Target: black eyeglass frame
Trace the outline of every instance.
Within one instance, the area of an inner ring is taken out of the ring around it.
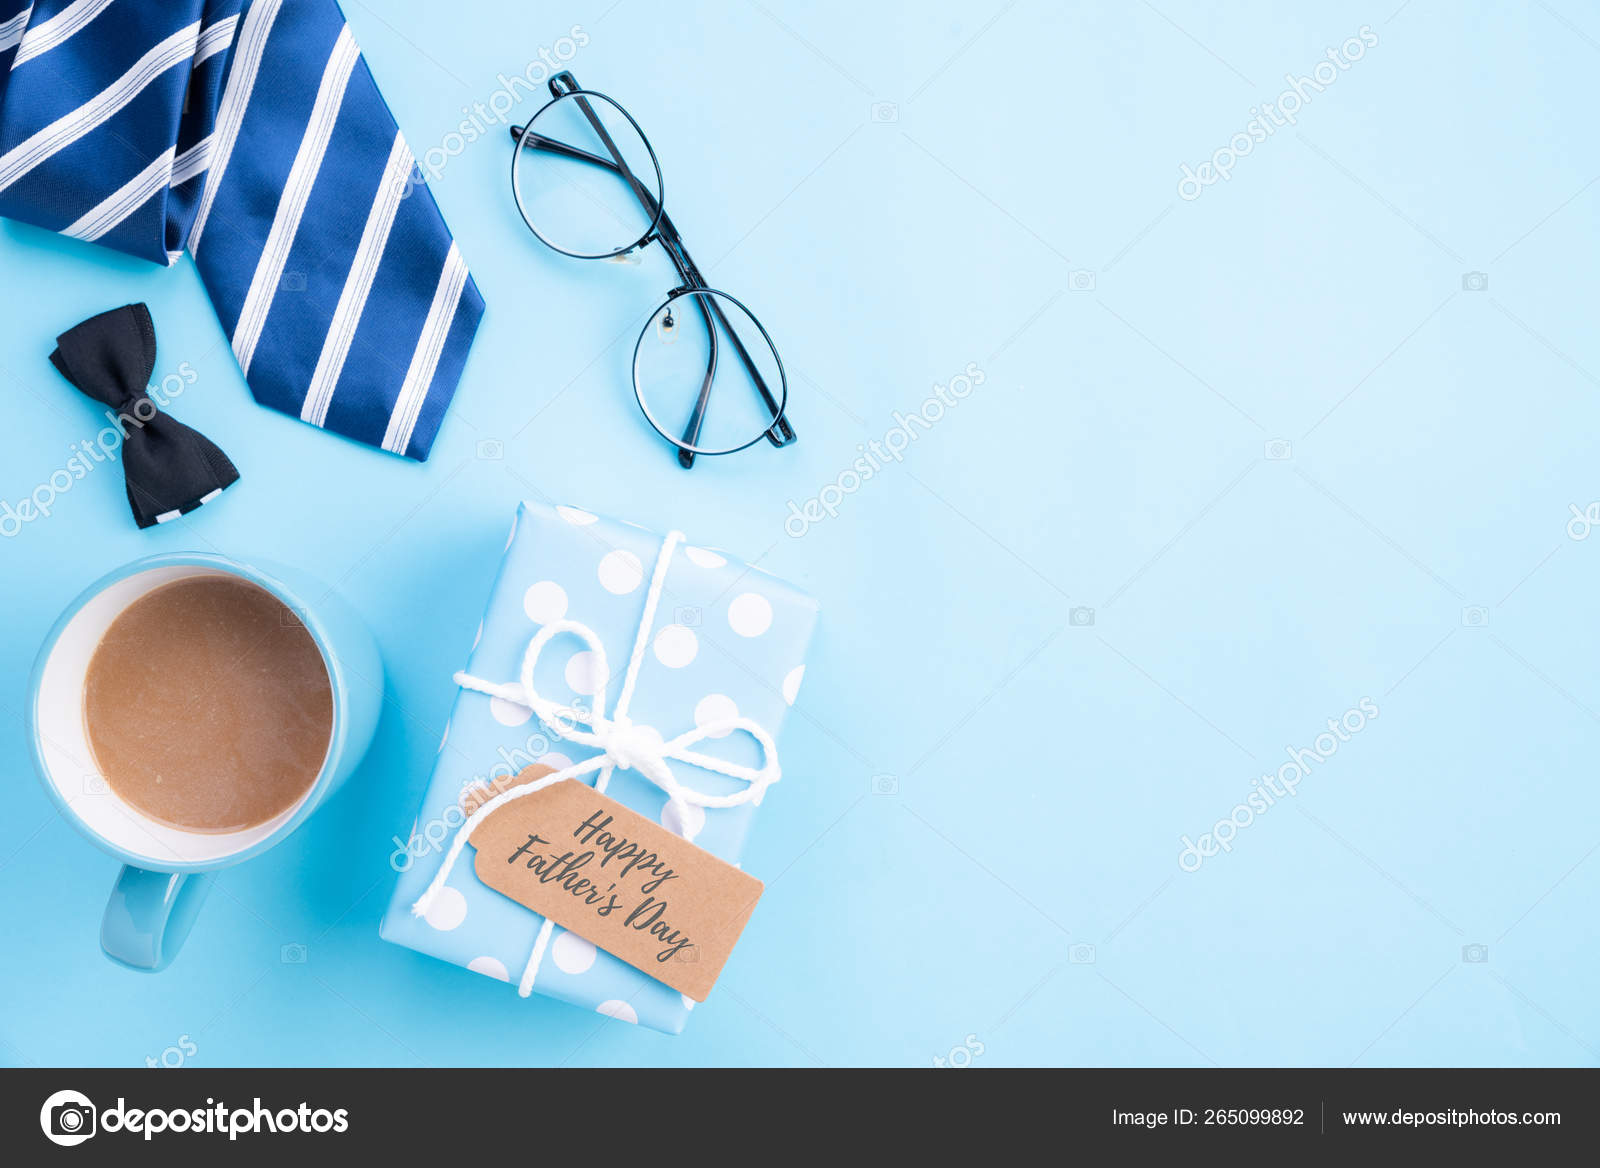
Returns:
[[[664,180],[655,150],[633,116],[610,96],[580,87],[572,73],[563,70],[547,83],[553,97],[522,126],[509,128],[514,144],[511,172],[513,196],[522,219],[537,239],[559,253],[577,259],[617,259],[659,241],[683,283],[669,292],[666,301],[651,314],[635,346],[633,366],[634,394],[650,426],[677,448],[680,466],[692,468],[696,455],[730,455],[766,439],[777,448],[797,440],[786,415],[788,383],[782,360],[767,330],[740,300],[711,287],[703,278],[664,206]],[[559,246],[540,232],[523,203],[517,179],[523,149],[535,149],[600,166],[619,174],[651,217],[645,232],[636,241],[603,254],[582,254]],[[690,294],[710,338],[708,365],[696,403],[680,438],[657,421],[647,405],[638,373],[639,348],[651,324],[665,308],[670,322],[673,301]],[[717,323],[721,324],[774,421],[769,427],[737,448],[711,450],[697,446],[718,361]],[[572,98],[610,154],[610,159],[532,132],[533,123],[556,103]],[[599,99],[622,114],[644,145],[654,170],[659,198],[639,179],[594,111],[591,99]],[[751,356],[717,302],[720,296],[739,308],[752,320],[774,356],[780,381],[780,394],[775,398]]]

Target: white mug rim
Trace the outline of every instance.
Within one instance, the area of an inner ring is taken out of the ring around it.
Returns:
[[[154,871],[185,873],[224,868],[267,850],[293,831],[317,806],[330,787],[347,736],[347,680],[314,609],[277,576],[231,557],[209,553],[175,552],[142,557],[104,575],[81,592],[60,615],[45,638],[32,671],[27,708],[30,747],[41,784],[62,816],[100,849],[127,864]],[[65,750],[46,741],[42,727],[41,703],[50,666],[74,620],[105,593],[132,578],[168,569],[195,570],[161,578],[134,592],[107,617],[106,624],[129,605],[162,584],[191,576],[222,574],[261,586],[297,615],[314,640],[327,671],[333,703],[333,718],[328,747],[317,777],[293,805],[266,822],[236,832],[214,833],[186,831],[151,819],[109,790],[93,797],[110,799],[132,828],[153,841],[164,841],[166,855],[129,846],[90,822],[62,788],[59,767],[53,763]]]

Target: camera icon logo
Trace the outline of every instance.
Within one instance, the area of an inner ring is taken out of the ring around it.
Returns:
[[[297,293],[305,291],[307,287],[307,281],[305,272],[294,270],[282,272],[279,282],[279,292]]]
[[[75,1146],[95,1136],[97,1128],[97,1108],[83,1093],[71,1090],[62,1090],[52,1094],[45,1100],[40,1113],[40,1122],[43,1133],[51,1142],[60,1146]]]
[[[891,774],[879,774],[873,776],[870,782],[869,789],[871,793],[879,795],[893,795],[899,793],[899,783],[898,776]]]
[[[1463,274],[1461,280],[1462,291],[1475,292],[1487,291],[1489,278],[1487,273],[1480,271],[1470,271]]]
[[[1472,943],[1462,946],[1462,963],[1487,963],[1489,959],[1489,949],[1487,945],[1479,943]]]
[[[477,443],[476,452],[477,459],[487,461],[495,461],[502,460],[504,456],[504,445],[499,439],[486,439]]]
[[[1272,439],[1265,442],[1264,447],[1264,459],[1272,461],[1283,461],[1292,459],[1292,443],[1286,439]]]
[[[673,960],[683,963],[698,963],[699,959],[699,951],[698,946],[691,944],[677,951],[673,956]]]
[[[869,120],[874,123],[886,124],[898,122],[898,105],[893,102],[876,102],[871,105],[869,113]]]
[[[679,606],[674,613],[675,623],[688,628],[698,628],[702,622],[702,609],[697,606]]]
[[[1489,623],[1489,610],[1483,606],[1467,606],[1462,609],[1462,625],[1468,627],[1486,627]]]
[[[287,965],[298,965],[305,964],[307,960],[307,947],[300,943],[292,943],[281,946],[280,953],[280,962]]]
[[[1082,943],[1071,945],[1068,952],[1068,959],[1070,964],[1079,965],[1095,964],[1096,950],[1094,944]]]
[[[1073,291],[1094,291],[1096,287],[1096,273],[1091,270],[1071,270],[1068,276],[1069,287]]]
[[[86,795],[95,796],[102,796],[110,793],[109,783],[105,777],[98,773],[85,774],[83,780],[83,790]]]
[[[1095,623],[1095,609],[1085,606],[1078,606],[1071,609],[1069,613],[1069,624],[1073,627],[1092,627]]]

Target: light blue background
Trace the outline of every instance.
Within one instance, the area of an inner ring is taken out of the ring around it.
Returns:
[[[1596,747],[1600,742],[1596,540],[1569,538],[1570,509],[1600,499],[1600,342],[1594,330],[1600,10],[1586,3],[1106,4],[459,3],[350,2],[348,19],[418,156],[576,24],[589,37],[570,67],[636,112],[663,158],[668,205],[707,274],[767,320],[789,363],[798,445],[679,469],[636,412],[624,366],[637,323],[672,282],[658,251],[637,269],[564,260],[526,236],[510,200],[503,129],[452,158],[433,187],[490,306],[459,395],[425,467],[370,452],[253,406],[189,262],[168,273],[13,225],[0,226],[0,385],[7,408],[0,498],[29,494],[99,423],[46,363],[53,335],[94,311],[143,298],[156,315],[162,375],[187,360],[200,375],[173,410],[231,453],[243,481],[190,519],[144,534],[132,527],[116,468],[102,467],[0,549],[4,588],[0,835],[0,1062],[141,1065],[148,1058],[226,1064],[928,1064],[982,1044],[973,1064],[1594,1064],[1600,1057]],[[673,1039],[538,999],[376,939],[395,836],[410,825],[516,499],[553,498],[734,549],[817,596],[824,620],[783,746],[786,780],[767,802],[745,859],[769,891],[714,996]],[[224,874],[179,962],[155,978],[116,969],[97,952],[97,921],[116,868],[56,817],[31,775],[21,731],[24,676],[43,633],[72,594],[118,562],[179,547],[312,565],[370,616],[391,675],[377,746],[348,789],[271,855]],[[785,534],[786,501],[808,498],[970,361],[986,383],[803,539]],[[1205,161],[1285,86],[1367,24],[1380,43],[1196,201],[1178,198],[1179,164]],[[1195,874],[1178,870],[1179,836],[1199,836],[1363,696],[1382,713]]]

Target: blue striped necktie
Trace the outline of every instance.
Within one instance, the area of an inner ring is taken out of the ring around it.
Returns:
[[[483,311],[482,299],[334,0],[35,0],[0,0],[0,214],[168,265],[189,250],[257,401],[362,442],[419,460],[427,458]]]

